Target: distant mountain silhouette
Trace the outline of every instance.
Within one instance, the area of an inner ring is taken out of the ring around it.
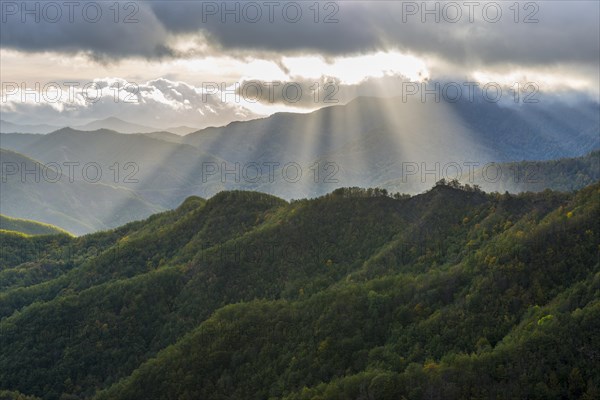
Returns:
[[[557,103],[505,107],[488,102],[425,103],[414,100],[406,102],[399,98],[386,99],[361,97],[348,104],[324,108],[308,114],[278,113],[263,119],[232,123],[223,127],[207,128],[182,137],[165,131],[126,135],[104,129],[87,132],[66,128],[45,135],[1,134],[2,147],[24,154],[42,163],[98,163],[103,173],[99,182],[131,191],[153,207],[160,209],[174,208],[190,195],[210,197],[220,191],[238,189],[260,191],[288,199],[320,196],[339,187],[381,187],[392,191],[413,194],[424,191],[443,178],[478,184],[488,191],[561,190],[576,190],[598,179],[597,153],[589,154],[599,147],[599,118],[595,102],[571,106]],[[470,171],[479,171],[488,163],[501,163],[505,173],[522,160],[536,162],[546,173],[544,182],[525,186],[520,182],[511,182],[512,175],[506,175],[495,181],[468,181]],[[553,159],[572,158],[588,156],[587,161],[570,161],[548,164]]]

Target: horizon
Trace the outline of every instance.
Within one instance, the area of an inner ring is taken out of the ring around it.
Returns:
[[[414,100],[403,94],[392,96],[372,96],[362,95],[349,99],[347,103],[330,104],[308,110],[286,110],[276,111],[267,115],[256,115],[248,119],[236,119],[226,122],[221,125],[208,125],[200,128],[186,125],[153,127],[133,122],[124,117],[120,117],[113,115],[98,119],[85,120],[85,123],[62,125],[19,123],[0,117],[1,122],[15,126],[15,128],[0,128],[0,133],[10,134],[14,133],[35,134],[48,134],[60,129],[69,128],[82,131],[93,131],[105,129],[124,134],[137,134],[167,132],[180,136],[184,136],[204,130],[226,127],[234,123],[253,121],[267,119],[277,114],[310,114],[326,108],[341,106],[363,99],[382,100],[390,100],[403,99],[403,103]],[[581,94],[573,93],[567,96],[554,94],[545,95],[544,100],[551,104],[562,104],[567,107],[571,107],[588,104],[600,104],[600,101]],[[485,98],[479,100],[502,107],[513,108],[527,106],[527,102],[522,103],[509,101],[490,101]],[[122,130],[117,127],[111,128],[110,122],[126,124],[127,128]],[[455,102],[452,98],[448,99],[441,91],[439,96],[442,102]],[[459,99],[458,101],[474,102],[478,100],[473,95],[470,99]],[[42,127],[43,132],[29,131]],[[100,127],[92,128],[88,126],[95,124]],[[180,133],[181,128],[187,133]],[[537,92],[541,97],[545,94]],[[538,104],[538,102],[532,102],[531,104]]]

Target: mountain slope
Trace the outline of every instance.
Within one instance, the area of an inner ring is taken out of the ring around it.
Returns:
[[[597,103],[586,103],[576,107],[559,103],[545,104],[524,104],[512,107],[484,101],[448,101],[443,98],[438,102],[424,102],[415,97],[404,98],[378,98],[360,97],[345,105],[326,107],[308,114],[277,113],[267,118],[243,122],[235,122],[220,128],[208,128],[185,136],[184,141],[229,161],[259,160],[309,162],[321,157],[348,167],[348,162],[357,156],[352,152],[363,151],[358,161],[379,161],[384,164],[391,163],[392,155],[403,161],[461,162],[466,160],[479,162],[537,160],[579,156],[599,147]]]
[[[410,171],[402,178],[385,181],[382,186],[392,191],[399,191],[411,193],[415,191],[424,190],[428,185],[432,185],[441,176],[447,180],[460,179],[463,183],[478,186],[487,192],[504,192],[517,193],[530,191],[537,192],[548,189],[559,191],[575,191],[594,183],[600,181],[600,151],[595,151],[580,157],[541,161],[526,161],[499,163],[495,162],[481,163],[459,166],[449,164],[446,174],[434,172],[436,167],[432,165],[430,171],[417,164],[413,164]],[[441,170],[441,165],[437,169]]]
[[[503,191],[508,190],[509,192],[540,191],[547,189],[563,191],[571,191],[578,190],[600,180],[600,151],[595,151],[581,157],[544,161],[525,161],[517,163],[500,163],[489,167],[489,171],[480,169],[475,171],[473,183],[478,185],[486,191]],[[502,173],[496,178],[497,171]]]
[[[34,220],[57,226],[75,234],[83,234],[91,231],[112,228],[133,220],[143,218],[161,210],[160,206],[154,205],[142,199],[130,190],[101,183],[90,183],[63,173],[21,154],[0,148],[0,158],[3,164],[3,170],[0,194],[0,213],[11,217]]]
[[[63,230],[54,226],[36,221],[13,218],[0,214],[0,229],[5,230],[18,232],[30,235],[61,234],[68,233]]]
[[[17,124],[9,122],[10,121],[0,120],[0,133],[12,133],[35,134],[44,134],[49,133],[58,129],[58,127],[56,126],[45,124],[39,124],[35,125],[27,124]]]
[[[487,397],[491,392],[502,398],[528,398],[543,393],[568,397],[592,391],[600,378],[593,368],[595,339],[586,341],[597,328],[597,306],[600,187],[597,183],[574,194],[546,193],[517,195],[490,195],[451,183],[414,197],[390,196],[382,190],[342,189],[318,199],[286,202],[264,194],[226,191],[208,200],[190,198],[177,209],[109,231],[78,238],[39,237],[35,245],[26,236],[5,240],[9,248],[38,249],[4,261],[5,274],[12,274],[11,286],[0,292],[0,342],[5,350],[0,357],[0,387],[50,399],[68,395],[100,399],[141,398],[358,398],[362,396],[391,399]],[[57,275],[38,276],[31,272],[43,264]],[[543,343],[551,343],[557,356],[547,356]]]
[[[0,143],[1,147],[10,150],[17,152],[22,152],[30,145],[40,139],[43,136],[39,134],[31,134],[21,133],[17,134],[5,133],[0,133]]]
[[[161,209],[172,209],[189,196],[210,197],[223,190],[254,190],[288,199],[317,197],[341,187],[375,186],[410,194],[421,193],[442,178],[476,184],[488,191],[507,191],[576,190],[598,180],[598,154],[599,140],[597,104],[583,103],[576,107],[559,103],[506,106],[484,102],[423,102],[412,98],[404,102],[402,98],[359,98],[347,104],[324,108],[308,114],[278,113],[268,118],[231,124],[225,127],[205,129],[182,137],[166,132],[124,135],[108,130],[85,132],[67,128],[45,135],[1,134],[2,146],[47,164],[57,163],[68,171],[68,163],[74,163],[77,175],[82,175],[84,166],[94,179],[99,168],[99,182],[132,192],[145,202]],[[546,158],[579,157],[552,162]],[[101,217],[97,217],[106,226],[116,226]],[[124,210],[124,214],[135,214],[136,210]],[[502,173],[499,180],[494,178],[499,169]],[[98,215],[92,204],[89,213]],[[77,176],[85,181],[88,176]]]
[[[121,135],[105,130],[84,133],[71,129],[63,129],[41,138],[24,138],[17,135],[2,135],[3,146],[44,162],[100,162],[105,170],[118,163],[121,169],[128,161],[140,167],[135,176],[140,182],[126,184],[147,200],[172,209],[190,194],[208,198],[221,190],[257,190],[288,199],[319,196],[343,186],[376,186],[413,194],[425,190],[441,178],[465,180],[469,175],[470,165],[482,166],[490,162],[538,161],[568,157],[579,157],[599,148],[599,120],[596,103],[582,103],[576,107],[558,103],[505,106],[483,101],[423,102],[415,98],[369,98],[361,97],[345,105],[326,107],[308,114],[278,113],[266,118],[230,124],[224,127],[206,129],[180,137],[169,133],[153,132],[141,135]],[[102,177],[106,182],[114,173],[108,170]],[[120,175],[132,173],[131,168]]]
[[[167,142],[139,134],[124,135],[112,131],[104,130],[85,132],[65,128],[41,137],[23,146],[12,134],[2,137],[3,145],[8,146],[14,144],[15,151],[21,151],[28,156],[45,163],[58,163],[66,170],[65,163],[76,163],[75,172],[79,179],[84,179],[83,172],[86,165],[94,164],[89,169],[92,180],[96,178],[96,169],[100,169],[99,182],[133,191],[145,200],[165,208],[174,208],[188,196],[196,194],[202,195],[208,184],[203,181],[203,164],[219,165],[220,160],[191,146]]]

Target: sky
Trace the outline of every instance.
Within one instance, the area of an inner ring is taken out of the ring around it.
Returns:
[[[199,128],[265,116],[280,111],[307,112],[326,106],[345,103],[358,96],[420,96],[427,90],[446,90],[465,97],[470,84],[502,91],[501,101],[518,103],[541,94],[569,101],[583,98],[598,101],[600,89],[600,9],[598,1],[500,1],[496,2],[326,1],[229,1],[225,2],[181,1],[116,2],[112,1],[0,1],[0,64],[2,120],[25,124],[75,125],[114,116],[136,123],[164,128],[184,125]]]

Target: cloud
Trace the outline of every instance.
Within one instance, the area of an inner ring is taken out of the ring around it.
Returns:
[[[195,126],[218,125],[271,112],[258,106],[307,110],[326,105],[324,95],[333,89],[324,85],[333,81],[334,98],[343,103],[358,95],[397,95],[399,82],[427,77],[436,80],[452,79],[467,80],[476,76],[511,77],[539,83],[542,91],[562,87],[566,93],[574,89],[600,98],[598,77],[600,37],[598,19],[600,3],[587,1],[521,2],[516,9],[513,2],[481,2],[471,11],[464,2],[376,2],[319,2],[318,15],[313,2],[217,2],[159,1],[119,4],[119,13],[115,14],[114,3],[82,1],[74,11],[72,20],[62,2],[3,2],[1,6],[0,50],[11,49],[48,57],[48,70],[57,70],[65,78],[74,71],[55,62],[57,54],[78,63],[81,54],[105,64],[102,73],[95,62],[86,62],[84,76],[92,78],[102,74],[143,80],[135,94],[135,104],[116,103],[107,93],[93,104],[62,102],[44,105],[16,102],[2,104],[2,109],[22,117],[27,115],[61,121],[119,116],[146,125],[150,120],[158,126],[189,124]],[[278,81],[290,88],[288,92],[263,90],[257,102],[231,101],[231,96],[221,90],[238,79],[243,87],[250,81]],[[53,14],[43,4],[62,4],[62,17],[56,22],[49,21]],[[23,3],[31,11],[38,3],[40,22],[35,21],[36,14],[21,15]],[[447,4],[457,4],[462,14],[458,22],[450,22],[456,16]],[[220,80],[208,93],[203,90],[202,81]],[[298,85],[304,94],[296,102],[291,84]],[[95,6],[102,8],[101,18],[91,23]],[[420,65],[411,72],[403,69],[410,65],[409,57]],[[318,83],[322,92],[315,102],[313,88]],[[10,72],[17,75],[29,67],[19,65]],[[491,22],[498,5],[502,14],[498,21]],[[125,89],[119,91],[119,96],[133,96]],[[34,70],[36,78],[47,66]],[[137,22],[125,23],[129,15]],[[437,8],[439,14],[427,12]],[[152,80],[156,76],[170,78]],[[102,78],[98,83],[110,84]],[[265,4],[274,4],[272,11]],[[538,22],[525,23],[528,18]]]
[[[297,77],[293,80],[285,81],[265,81],[253,80],[243,81],[235,85],[236,91],[242,100],[251,103],[258,103],[270,106],[280,106],[311,110],[318,108],[336,105],[345,104],[360,96],[389,97],[401,96],[403,88],[402,82],[415,82],[408,78],[397,74],[378,77],[367,77],[359,82],[347,84],[334,76],[321,76],[315,79]]]
[[[442,79],[423,78],[419,86],[414,86],[419,82],[396,71],[388,71],[382,75],[376,74],[375,68],[360,81],[348,82],[334,75],[290,74],[288,80],[272,80],[246,79],[234,84],[230,82],[204,82],[199,87],[182,81],[162,78],[136,83],[119,78],[100,78],[87,82],[78,82],[76,86],[56,82],[47,88],[20,87],[17,83],[3,82],[3,91],[0,106],[3,118],[18,123],[32,124],[43,123],[60,126],[84,124],[92,120],[115,116],[131,122],[163,129],[174,126],[187,125],[199,128],[226,125],[232,121],[253,119],[280,111],[310,111],[323,107],[344,104],[359,96],[394,97],[408,93],[412,96],[422,97],[421,91],[436,91],[442,94],[444,85],[461,88],[464,98],[468,97],[467,85],[477,80],[480,89],[487,83],[496,83],[502,88],[502,103],[514,104],[514,82],[519,82],[522,96],[530,94],[544,103],[554,101],[598,101],[598,96],[581,88],[554,83],[554,88],[550,90],[540,81],[534,94],[527,87],[527,74],[476,76],[447,75]],[[551,71],[547,78],[556,80],[557,71]],[[301,73],[302,69],[291,68],[289,72]],[[448,95],[453,98],[455,94],[452,89]]]
[[[39,24],[31,16],[25,15],[26,23],[21,22],[22,10],[15,11],[6,5],[13,3],[22,6],[23,2],[3,2],[1,46],[26,51],[43,51],[86,52],[99,59],[118,59],[135,56],[153,58],[197,56],[203,54],[239,53],[244,54],[263,52],[276,59],[282,54],[320,54],[326,56],[362,54],[395,49],[411,54],[441,58],[457,65],[515,64],[524,65],[539,65],[551,63],[578,63],[597,64],[600,39],[598,33],[598,2],[582,1],[564,2],[560,1],[520,3],[518,15],[510,2],[479,2],[475,8],[467,7],[465,2],[452,2],[460,7],[448,8],[445,2],[358,2],[320,2],[317,10],[312,2],[227,2],[151,1],[137,4],[137,8],[120,9],[116,23],[113,3],[91,2],[102,7],[102,18],[92,24],[83,12],[86,2],[74,12],[74,22],[69,22],[65,10],[57,23],[50,23],[41,9]],[[192,46],[182,50],[177,44],[182,36],[191,38]],[[126,16],[134,11],[135,23],[123,23]],[[492,22],[497,12],[499,6],[501,15],[498,21]],[[524,23],[525,19],[537,20],[537,23]],[[458,10],[462,14],[456,23],[451,22],[458,16]],[[438,13],[426,14],[437,7]]]
[[[29,94],[24,96],[21,88],[4,93],[0,107],[4,119],[22,123],[37,123],[42,122],[54,125],[75,125],[97,119],[115,116],[139,124],[156,127],[160,129],[174,126],[187,125],[200,128],[210,126],[222,126],[234,120],[244,120],[260,117],[240,104],[220,101],[220,97],[203,95],[203,90],[182,82],[159,79],[137,84],[118,78],[102,78],[89,83],[82,83],[76,87],[61,86],[52,90],[43,91],[36,96]]]
[[[41,2],[3,1],[0,5],[2,23],[0,29],[1,36],[0,43],[2,47],[34,52],[57,51],[68,53],[83,52],[97,59],[114,59],[138,55],[149,57],[165,57],[174,55],[168,44],[169,33],[157,19],[151,8],[140,5],[136,8],[135,17],[137,22],[125,23],[128,12],[120,9],[118,15],[113,11],[114,3],[90,1],[74,2]]]
[[[313,3],[298,2],[301,17],[294,24],[285,15],[293,12],[284,12],[287,2],[283,2],[273,9],[272,23],[267,7],[262,6],[262,17],[257,23],[250,22],[242,2],[228,3],[238,5],[237,12],[229,13],[225,11],[236,9],[223,2],[178,3],[150,2],[157,18],[170,33],[202,32],[217,51],[270,51],[275,53],[300,54],[318,53],[327,56],[361,54],[395,49],[419,55],[434,55],[457,63],[474,64],[500,63],[535,64],[566,62],[597,63],[599,43],[598,3],[586,1],[521,3],[517,12],[510,2],[478,2],[473,8],[467,7],[465,2],[452,2],[458,5],[454,12],[443,2],[383,2],[340,2],[321,3],[318,18],[315,13]],[[335,22],[325,23],[326,16],[334,12]],[[437,8],[437,13],[426,13]],[[217,10],[210,8],[211,3]]]

